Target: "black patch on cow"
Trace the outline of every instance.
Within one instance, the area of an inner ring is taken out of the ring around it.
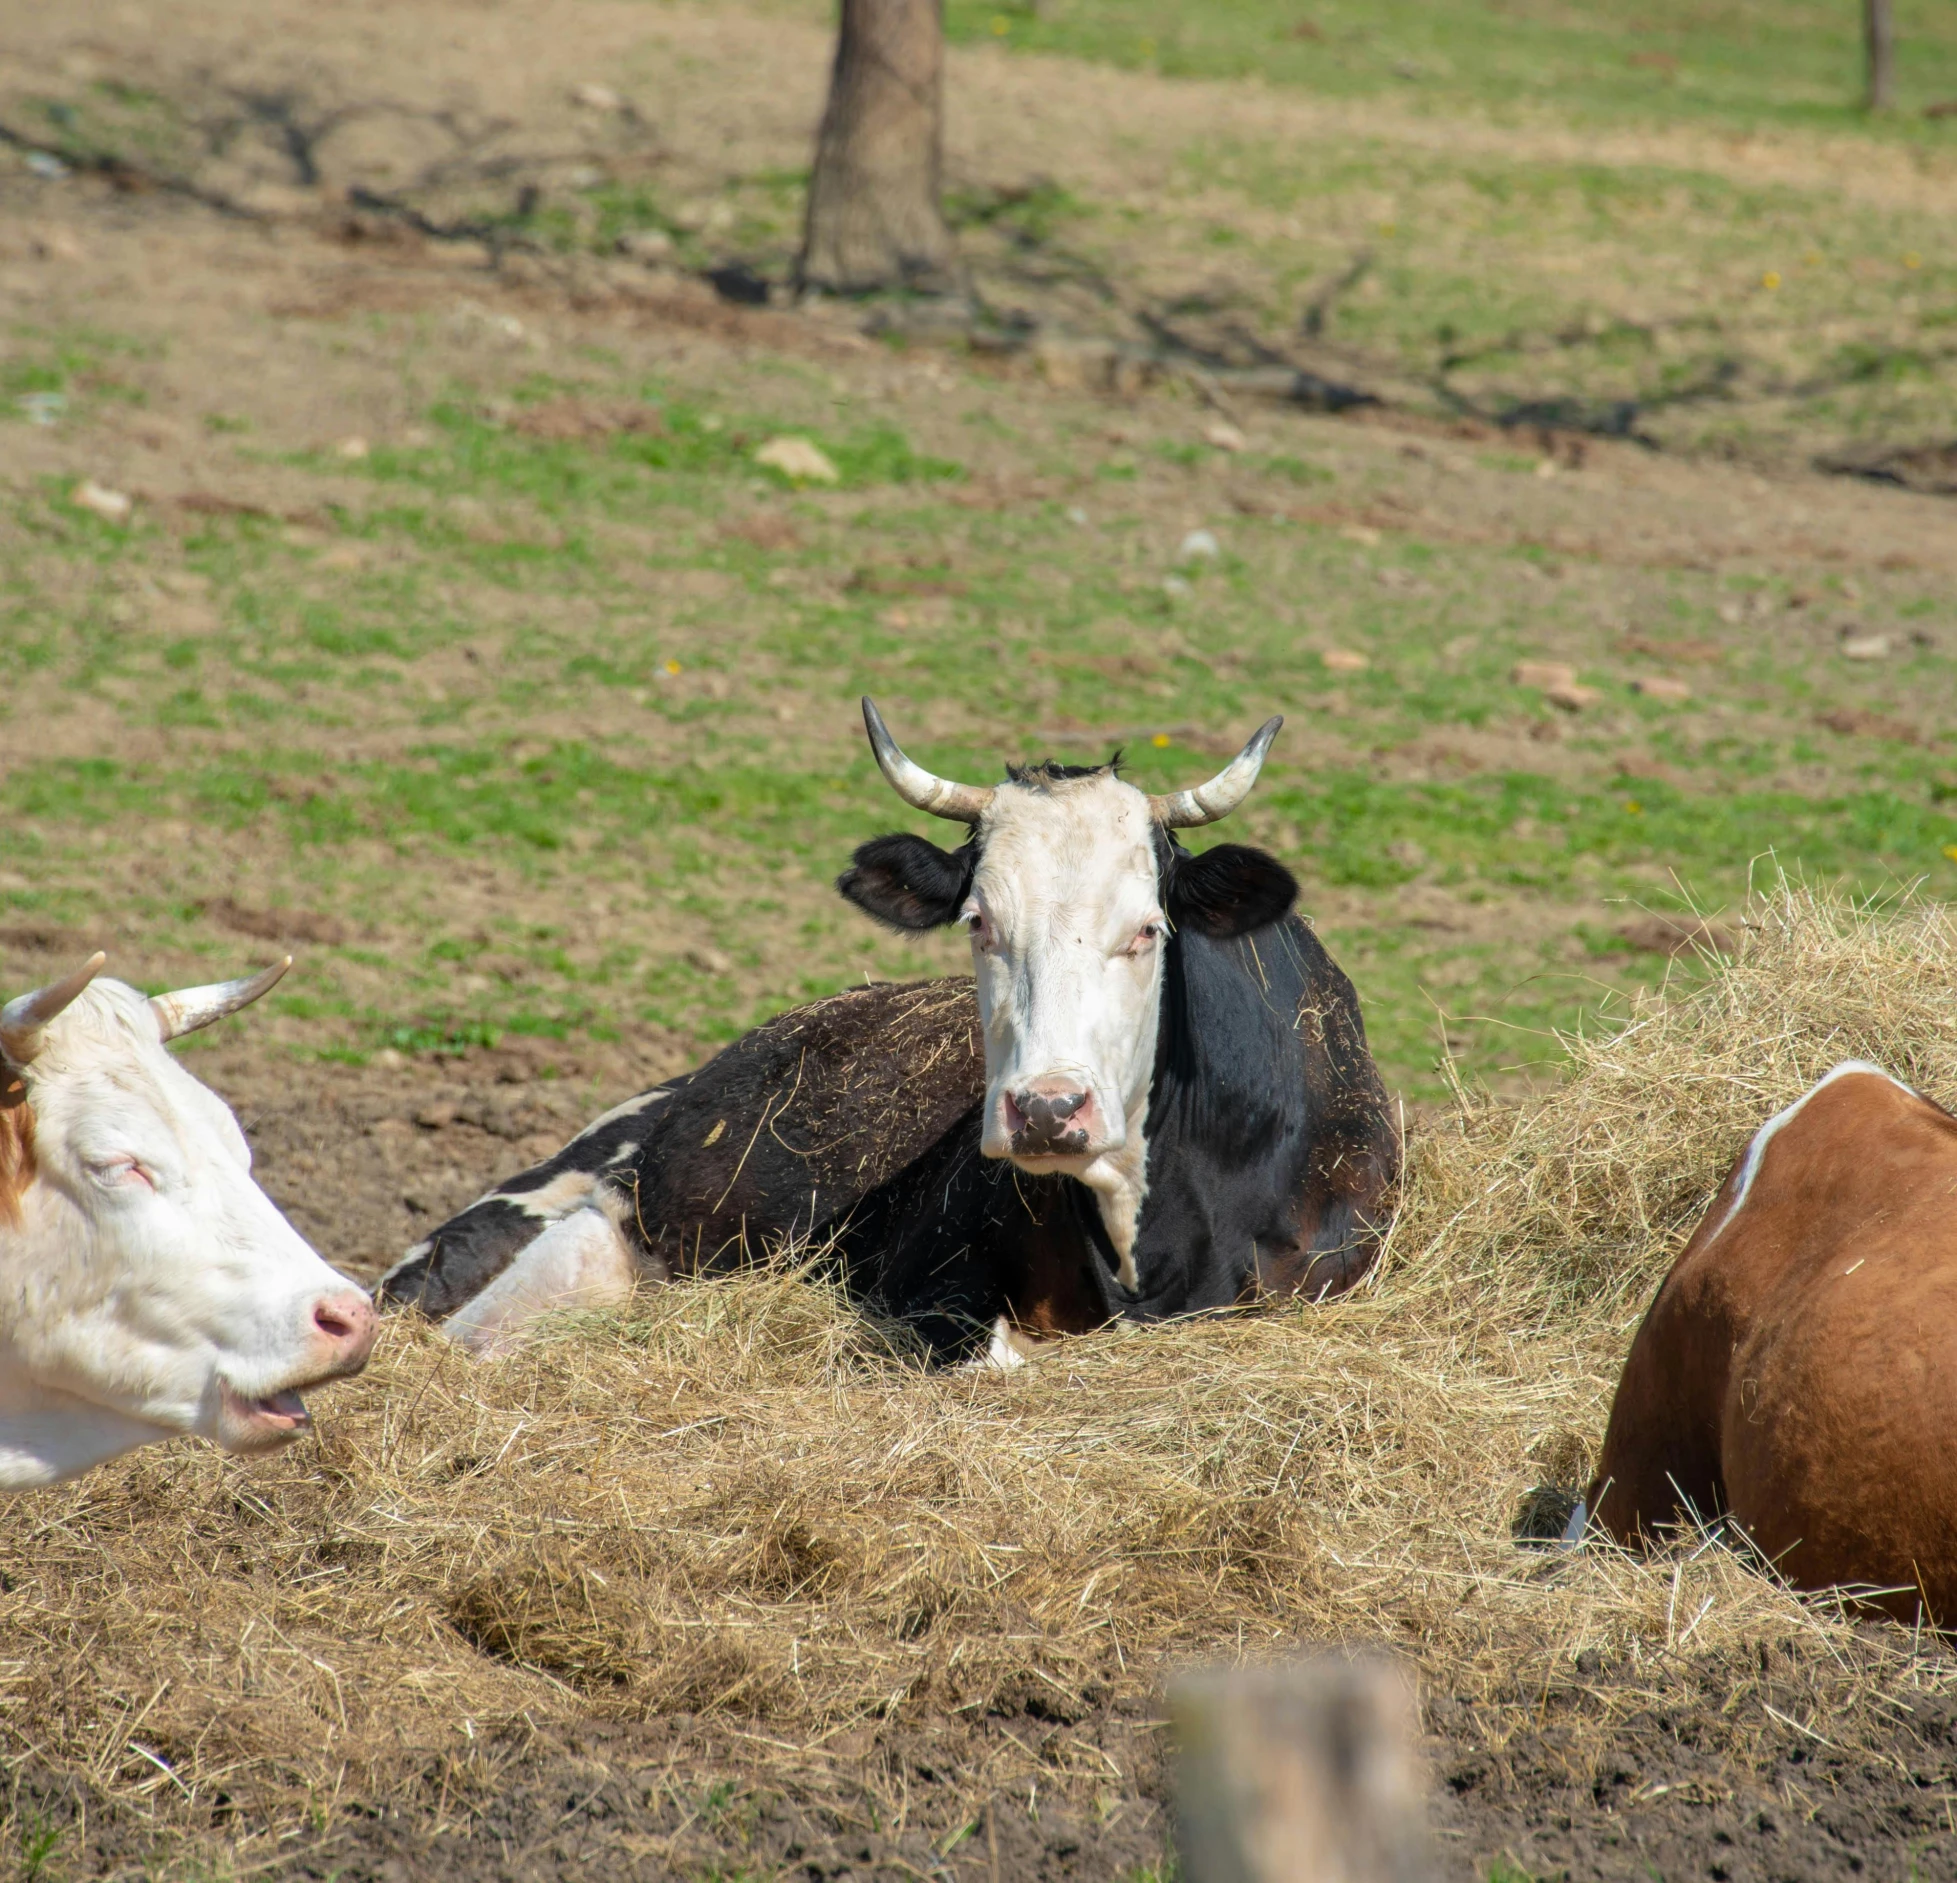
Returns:
[[[832,1231],[845,1274],[853,1289],[885,1315],[905,1325],[939,1360],[963,1359],[983,1350],[999,1317],[1006,1314],[1038,1334],[1078,1331],[1106,1324],[1121,1312],[1112,1276],[1116,1261],[1092,1193],[1069,1177],[1031,1175],[981,1154],[982,1107],[974,1105],[958,1124],[897,1175],[864,1197]]]
[[[953,923],[968,894],[978,855],[976,842],[968,842],[955,852],[947,852],[917,836],[900,832],[875,838],[855,850],[851,867],[838,879],[837,888],[844,898],[881,923],[901,931],[923,931]]]
[[[1279,861],[1260,849],[1224,843],[1194,856],[1167,842],[1159,860],[1164,881],[1164,906],[1173,924],[1216,940],[1234,939],[1283,920],[1294,907],[1298,893],[1297,881]]]
[[[984,1066],[973,983],[958,980],[856,988],[778,1016],[732,1044],[702,1067],[653,1090],[444,1223],[389,1273],[376,1293],[384,1306],[408,1305],[445,1319],[495,1280],[557,1215],[538,1212],[535,1195],[563,1183],[557,1213],[594,1205],[606,1210],[654,1274],[726,1269],[762,1258],[790,1239],[824,1235],[861,1201],[959,1131],[983,1096]],[[874,1250],[858,1265],[841,1250],[853,1284],[873,1304],[884,1305]],[[898,1292],[904,1302],[925,1298],[929,1283],[915,1277]]]
[[[1149,1320],[1228,1306],[1263,1293],[1341,1294],[1369,1271],[1391,1214],[1399,1169],[1399,1141],[1391,1106],[1368,1049],[1356,992],[1307,924],[1294,913],[1235,938],[1216,940],[1191,927],[1175,931],[1166,952],[1157,1057],[1147,1121],[1149,1188],[1133,1250],[1140,1285],[1123,1315]],[[1177,847],[1173,869],[1193,861]]]

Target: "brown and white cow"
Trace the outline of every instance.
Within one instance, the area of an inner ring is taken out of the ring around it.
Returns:
[[[1630,1348],[1588,1505],[1602,1529],[1624,1544],[1646,1545],[1683,1519],[1729,1518],[1797,1588],[1853,1587],[1902,1618],[1957,1624],[1957,1176],[1957,1119],[1870,1064],[1847,1061],[1757,1131],[1657,1294]]]
[[[361,1370],[378,1327],[369,1295],[329,1267],[300,1237],[250,1176],[251,1153],[231,1111],[164,1049],[167,1042],[250,1004],[278,981],[290,959],[248,979],[150,997],[100,974],[101,953],[69,977],[0,1008],[0,1492],[57,1482],[146,1443],[193,1433],[240,1454],[284,1445],[310,1424],[301,1391]]]

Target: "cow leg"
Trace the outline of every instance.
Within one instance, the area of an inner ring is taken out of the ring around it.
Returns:
[[[641,1266],[610,1218],[596,1208],[583,1208],[563,1218],[539,1233],[489,1286],[439,1324],[443,1331],[479,1358],[495,1357],[518,1343],[529,1325],[551,1312],[618,1306],[628,1299],[639,1276]]]
[[[1007,1372],[1025,1366],[1033,1356],[1039,1344],[1014,1326],[1007,1316],[1003,1314],[996,1318],[986,1349],[963,1363],[967,1370]]]

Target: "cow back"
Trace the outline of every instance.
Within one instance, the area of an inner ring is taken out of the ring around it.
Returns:
[[[967,979],[856,988],[778,1015],[695,1070],[618,1104],[544,1162],[516,1174],[435,1230],[382,1280],[380,1298],[444,1319],[495,1281],[545,1229],[578,1209],[600,1210],[654,1275],[733,1266],[837,1218],[928,1150],[979,1101],[985,1075],[973,985]]]
[[[984,1058],[972,981],[957,979],[910,985],[864,986],[786,1013],[732,1044],[672,1094],[634,1167],[615,1180],[630,1191],[632,1225],[647,1253],[678,1271],[735,1266],[785,1236],[820,1229],[917,1160],[972,1112],[984,1092]]]
[[[1683,1518],[1730,1515],[1797,1586],[1901,1586],[1885,1604],[1913,1617],[1921,1592],[1938,1622],[1957,1621],[1957,1477],[1942,1439],[1957,1417],[1957,1120],[1872,1068],[1848,1065],[1756,1132],[1656,1295],[1633,1341],[1614,1402],[1592,1501],[1600,1525],[1623,1542],[1647,1542]]]

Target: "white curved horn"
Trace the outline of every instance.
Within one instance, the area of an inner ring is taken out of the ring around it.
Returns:
[[[44,1027],[78,997],[105,965],[106,955],[99,950],[78,968],[61,980],[14,999],[0,1009],[0,1056],[18,1068],[31,1062],[41,1048]]]
[[[256,974],[235,980],[174,991],[152,997],[150,1005],[158,1023],[161,1038],[166,1041],[200,1029],[256,1001],[276,985],[293,963],[289,954]]]
[[[1270,746],[1283,723],[1282,716],[1272,716],[1257,731],[1230,764],[1205,783],[1191,789],[1150,796],[1152,817],[1166,829],[1198,826],[1217,821],[1235,810],[1254,787]]]
[[[880,770],[897,794],[915,808],[948,819],[977,824],[993,797],[993,788],[973,786],[937,777],[909,759],[894,741],[873,701],[865,695],[861,702],[867,732]]]

